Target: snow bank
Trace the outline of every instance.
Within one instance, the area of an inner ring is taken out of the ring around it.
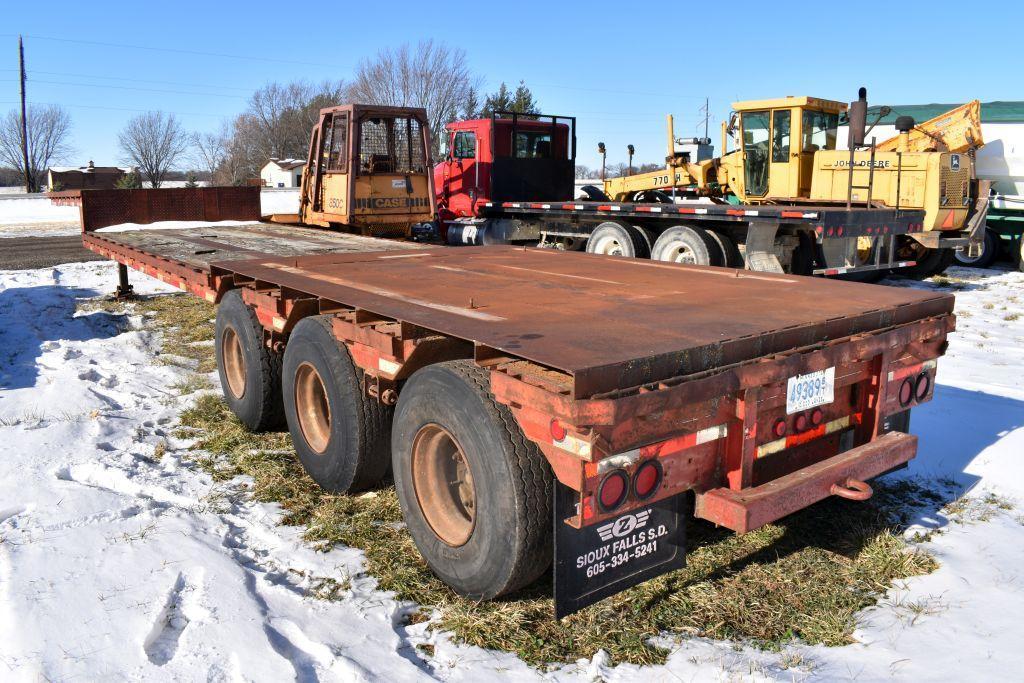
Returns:
[[[11,194],[9,195],[0,195],[0,225],[15,225],[31,223],[79,222],[79,208],[74,206],[54,206],[49,199],[43,195],[23,195]]]
[[[835,648],[793,645],[776,654],[704,639],[676,641],[665,667],[610,666],[604,655],[541,674],[511,655],[452,644],[443,633],[428,633],[424,624],[402,626],[406,607],[374,589],[374,579],[362,575],[362,553],[349,548],[315,553],[294,528],[276,526],[280,513],[276,506],[226,501],[210,478],[183,463],[171,432],[185,403],[170,386],[183,378],[180,369],[159,363],[160,341],[142,319],[98,312],[75,315],[75,300],[108,291],[116,279],[112,264],[85,263],[41,270],[0,272],[0,678],[6,680],[72,679],[193,680],[496,680],[622,681],[683,680],[886,680],[1007,679],[1024,664],[1019,613],[1024,613],[1024,531],[1020,508],[971,524],[961,524],[936,511],[920,518],[918,531],[941,529],[926,546],[942,564],[935,573],[903,582],[878,606],[864,612],[857,645]],[[978,499],[989,492],[1024,501],[1024,378],[1019,371],[1024,338],[1023,273],[952,269],[960,319],[947,356],[940,362],[936,400],[914,412],[912,430],[921,436],[919,456],[902,476],[949,477]],[[321,579],[351,580],[351,589],[337,602],[316,601],[308,592]],[[168,291],[160,282],[135,277],[139,291]],[[435,645],[432,656],[414,648],[419,642]]]

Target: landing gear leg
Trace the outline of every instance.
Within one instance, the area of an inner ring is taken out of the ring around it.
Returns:
[[[118,277],[119,283],[115,293],[115,299],[129,299],[135,296],[133,287],[128,280],[128,269],[124,264],[118,263]]]

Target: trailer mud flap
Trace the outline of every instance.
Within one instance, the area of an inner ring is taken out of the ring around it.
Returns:
[[[577,492],[557,482],[554,493],[555,556],[554,565],[554,597],[556,618],[561,619],[607,597],[662,574],[685,566],[685,517],[682,511],[684,494],[680,494],[583,529],[575,529],[562,521],[576,514]]]

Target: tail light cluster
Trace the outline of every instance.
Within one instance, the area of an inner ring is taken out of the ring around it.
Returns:
[[[661,463],[656,459],[646,459],[638,466],[631,476],[623,469],[616,469],[609,472],[602,478],[597,490],[597,498],[599,506],[602,512],[611,512],[619,507],[630,498],[639,501],[650,499],[659,489],[663,479],[663,471]]]
[[[780,417],[773,423],[772,430],[773,435],[777,438],[784,438],[791,429],[793,433],[800,433],[820,426],[824,420],[824,414],[820,407],[794,414],[791,419],[791,424],[787,422],[787,417]]]
[[[910,376],[905,378],[899,387],[898,400],[901,407],[907,407],[916,402],[921,402],[926,398],[931,387],[931,376],[926,372],[922,372],[914,376]]]

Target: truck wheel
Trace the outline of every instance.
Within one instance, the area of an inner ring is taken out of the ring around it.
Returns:
[[[717,231],[711,230],[707,233],[716,243],[723,256],[722,265],[726,267],[735,268],[744,268],[744,260],[736,244],[731,237]]]
[[[244,303],[239,290],[232,290],[224,296],[217,310],[215,329],[215,350],[219,377],[225,400],[231,410],[246,427],[254,432],[279,428],[284,422],[280,388],[281,382],[282,354],[273,351],[264,344],[262,328],[253,309]]]
[[[925,249],[923,254],[918,258],[916,265],[895,271],[899,274],[915,279],[920,280],[942,273],[954,262],[954,249],[942,248],[944,249]]]
[[[526,439],[507,407],[496,402],[489,388],[489,373],[469,361],[453,361],[428,366],[412,375],[398,399],[392,433],[392,464],[398,496],[407,526],[419,550],[435,574],[456,591],[475,600],[494,598],[526,586],[546,571],[552,561],[551,508],[553,478],[550,467],[534,443]]]
[[[702,228],[694,226],[675,226],[667,229],[657,239],[652,250],[652,259],[662,261],[700,265],[720,266],[724,264],[725,256],[715,240]]]
[[[633,226],[609,221],[600,224],[592,231],[587,242],[586,251],[590,253],[637,258],[647,258],[650,253],[643,235]]]
[[[327,491],[342,493],[365,489],[379,482],[389,467],[390,423],[393,410],[368,397],[363,390],[362,370],[356,367],[345,345],[337,340],[331,329],[330,316],[313,316],[301,320],[292,331],[284,354],[283,375],[283,390],[285,414],[295,449],[304,468],[314,481]]]
[[[981,253],[978,257],[972,258],[967,255],[967,251],[955,251],[954,256],[955,262],[959,265],[978,268],[987,268],[994,262],[998,255],[1001,241],[1000,237],[991,230],[985,229]]]

